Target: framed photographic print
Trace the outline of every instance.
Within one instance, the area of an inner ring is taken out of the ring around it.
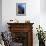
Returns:
[[[22,16],[26,15],[26,3],[16,3],[16,15],[18,16]]]

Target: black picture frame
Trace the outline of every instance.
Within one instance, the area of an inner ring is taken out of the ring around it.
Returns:
[[[16,15],[19,16],[25,16],[26,14],[26,3],[16,3]]]

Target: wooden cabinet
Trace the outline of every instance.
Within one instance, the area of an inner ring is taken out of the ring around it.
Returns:
[[[22,46],[33,46],[33,30],[31,29],[33,29],[32,25],[34,24],[32,23],[6,23],[9,25],[8,29],[9,27],[9,31],[11,31],[13,39],[13,41],[20,43],[24,43],[23,44]]]

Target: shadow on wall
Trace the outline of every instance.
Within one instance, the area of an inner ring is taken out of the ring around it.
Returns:
[[[0,0],[0,31],[2,31],[2,28],[1,30],[2,26],[2,0]]]
[[[40,0],[40,11],[44,13],[46,13],[46,0]]]
[[[0,17],[0,32],[1,30],[1,15]]]

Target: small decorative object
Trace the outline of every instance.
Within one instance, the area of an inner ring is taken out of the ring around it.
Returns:
[[[13,20],[12,18],[10,21],[10,23],[18,23],[20,22],[16,19]]]
[[[30,23],[30,20],[26,20],[25,23]]]
[[[13,19],[12,19],[8,22],[13,23]]]
[[[45,37],[42,27],[41,28],[39,24],[39,28],[35,28],[37,29],[37,32],[36,37],[38,34],[39,46],[45,46]]]
[[[22,15],[20,16],[26,15],[26,3],[16,3],[16,15]]]
[[[19,23],[19,21],[17,19],[13,20],[17,22],[15,23]]]
[[[14,21],[12,20],[11,20],[9,21]]]

